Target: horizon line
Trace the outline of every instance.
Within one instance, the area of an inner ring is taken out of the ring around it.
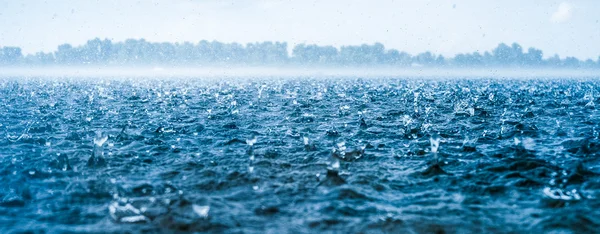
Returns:
[[[334,77],[357,78],[443,78],[453,79],[492,78],[501,79],[522,78],[545,79],[576,79],[599,78],[600,68],[585,69],[559,68],[544,69],[536,68],[451,68],[429,67],[380,67],[328,68],[322,67],[318,68],[304,67],[220,67],[216,66],[199,68],[195,67],[165,67],[151,66],[117,67],[55,66],[51,67],[25,67],[13,67],[2,69],[0,73],[0,78],[104,78],[197,78],[201,79],[220,78],[251,78],[268,77],[291,78],[297,77],[320,78]]]

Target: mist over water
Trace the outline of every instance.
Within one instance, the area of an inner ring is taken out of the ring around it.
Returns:
[[[5,232],[192,232],[279,232],[298,233],[333,232],[398,233],[564,232],[593,233],[600,223],[598,216],[600,179],[598,164],[600,117],[595,105],[600,102],[600,85],[593,73],[577,76],[560,73],[550,76],[502,75],[495,76],[467,75],[407,76],[354,73],[294,75],[258,73],[240,77],[229,69],[214,74],[232,73],[228,76],[195,76],[173,73],[173,78],[142,79],[147,72],[169,72],[169,67],[129,76],[125,75],[75,73],[71,76],[47,73],[45,78],[15,73],[0,79],[0,148],[0,231]]]
[[[590,79],[597,78],[600,73],[600,69],[590,68],[517,68],[503,67],[481,68],[451,68],[415,67],[369,66],[365,67],[339,66],[308,67],[298,66],[207,66],[203,67],[191,66],[166,66],[53,66],[31,67],[4,67],[0,73],[0,78],[9,79],[57,79],[65,78],[79,80],[95,79],[122,80],[132,79],[155,80],[169,79],[182,80],[204,80],[223,79],[233,82],[246,79],[259,80],[267,78],[312,78],[316,79],[329,78],[338,78],[342,79],[363,78],[375,79],[386,78],[417,79],[436,79],[440,80],[469,78],[470,79]]]

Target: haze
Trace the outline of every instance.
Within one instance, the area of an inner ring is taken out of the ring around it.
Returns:
[[[209,40],[245,43],[259,41],[284,41],[290,43],[290,48],[299,43],[311,43],[336,46],[380,42],[390,49],[396,49],[415,54],[426,51],[450,57],[458,53],[490,50],[502,42],[508,43],[517,42],[524,47],[535,47],[543,50],[546,58],[558,53],[561,57],[573,56],[583,60],[588,59],[596,60],[600,54],[600,4],[593,0],[583,1],[548,1],[544,0],[522,1],[515,0],[501,1],[480,1],[476,0],[456,1],[312,1],[144,1],[18,1],[0,0],[0,46],[19,46],[25,54],[41,51],[50,52],[55,50],[58,45],[65,43],[80,45],[95,37],[104,38],[120,41],[130,38],[141,38],[156,42],[175,42]]]

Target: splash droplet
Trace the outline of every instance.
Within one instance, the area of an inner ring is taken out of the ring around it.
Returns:
[[[435,135],[430,137],[431,152],[434,153],[438,153],[439,146],[441,139],[439,136]]]
[[[106,135],[102,135],[102,133],[98,132],[97,131],[96,137],[94,139],[94,144],[98,147],[102,147],[104,143],[108,140],[108,136]]]
[[[257,142],[257,140],[256,136],[251,139],[247,139],[246,141],[247,145],[252,146]]]
[[[210,210],[210,206],[203,206],[195,205],[196,204],[192,205],[193,211],[199,216],[203,218],[207,218]]]

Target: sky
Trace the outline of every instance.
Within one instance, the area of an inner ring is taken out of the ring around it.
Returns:
[[[544,50],[544,58],[558,54],[562,57],[573,56],[582,59],[597,59],[600,55],[600,2],[596,0],[467,0],[379,0],[375,1],[341,0],[219,0],[45,0],[0,0],[0,46],[20,46],[26,54],[41,51],[48,52],[56,50],[57,46],[64,43],[80,45],[96,37],[122,41],[129,38],[144,39],[155,42],[197,42],[202,40],[244,43],[262,41],[286,41],[292,46],[301,43],[341,46],[380,42],[390,49],[396,49],[413,54],[428,51],[446,56],[452,56],[458,53],[489,51],[502,42],[509,43],[517,42],[525,48],[534,47]]]

